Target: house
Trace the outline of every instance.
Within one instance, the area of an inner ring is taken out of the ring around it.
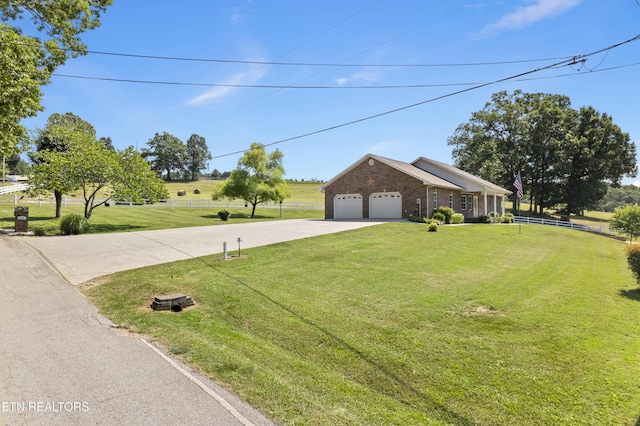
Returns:
[[[405,218],[411,216],[430,217],[439,206],[451,207],[455,212],[463,214],[470,221],[494,212],[501,215],[505,213],[504,204],[506,196],[513,192],[449,165],[433,160],[421,157],[411,163],[407,163],[375,155],[367,154],[319,188],[325,195],[325,219],[389,218]]]

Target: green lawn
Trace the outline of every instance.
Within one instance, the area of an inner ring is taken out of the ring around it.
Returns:
[[[95,209],[90,221],[94,233],[135,231],[198,226],[218,225],[222,223],[217,216],[218,208],[196,208],[136,207],[106,207],[102,206]],[[210,200],[215,187],[220,181],[203,180],[195,182],[174,182],[166,184],[173,200]],[[55,208],[54,204],[39,206],[35,204],[21,204],[29,207],[29,229],[43,228],[49,236],[59,233],[60,220],[54,218]],[[315,203],[324,203],[324,194],[318,191],[322,183],[302,182],[289,182],[293,196],[286,202]],[[250,208],[242,208],[230,209],[232,213],[231,221],[235,223],[251,221],[280,219],[280,211],[276,208],[264,208],[259,204],[254,219],[248,217],[251,212]],[[14,194],[0,196],[0,228],[13,229],[15,224],[14,211]],[[283,208],[282,219],[315,218],[324,218],[324,210],[295,210]],[[83,208],[79,206],[68,206],[62,208],[62,216],[74,213],[83,215]],[[177,190],[186,190],[187,196],[177,197]],[[199,189],[201,194],[194,194],[194,189]]]
[[[211,199],[214,189],[225,181],[207,180],[192,181],[175,181],[166,183],[167,188],[172,199],[192,199],[207,200]],[[286,182],[292,192],[292,197],[285,201],[310,202],[324,202],[324,194],[317,190],[322,186],[322,182]],[[177,193],[180,189],[186,191],[186,196],[177,197]],[[194,194],[195,189],[199,190],[201,194]]]
[[[623,242],[587,233],[532,225],[519,226],[499,225],[448,226],[429,234],[425,225],[406,222],[387,224],[336,234],[245,250],[246,257],[225,261],[212,256],[115,274],[109,283],[84,289],[91,300],[116,323],[150,337],[283,424],[380,425],[435,424],[530,425],[534,424],[635,425],[640,415],[640,290],[627,267]],[[154,296],[177,292],[188,294],[199,304],[180,313],[153,312],[146,308]]]

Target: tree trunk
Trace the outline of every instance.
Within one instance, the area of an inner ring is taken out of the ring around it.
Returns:
[[[54,191],[55,201],[56,205],[55,212],[55,218],[59,218],[61,217],[62,197],[62,193],[58,191]]]
[[[171,174],[170,169],[166,169],[167,175],[167,179],[165,180],[169,181],[173,180],[171,178]]]
[[[255,211],[256,209],[257,203],[252,203],[252,209],[251,218],[254,218]]]

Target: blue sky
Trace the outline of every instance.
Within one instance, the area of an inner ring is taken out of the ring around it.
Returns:
[[[50,114],[72,112],[94,125],[99,136],[109,136],[119,150],[131,145],[142,148],[155,132],[168,132],[185,141],[194,133],[204,136],[214,157],[208,170],[231,171],[242,154],[230,154],[248,148],[253,141],[267,144],[297,138],[267,147],[268,152],[278,147],[283,153],[287,179],[329,179],[369,152],[407,162],[422,156],[452,164],[451,151],[446,139],[490,99],[491,94],[501,90],[552,93],[570,96],[574,108],[590,105],[613,116],[614,122],[640,143],[640,121],[637,106],[640,93],[640,40],[590,57],[584,64],[541,71],[516,79],[450,96],[454,92],[548,66],[573,56],[587,54],[640,35],[640,5],[634,0],[450,0],[446,1],[408,0],[231,0],[217,1],[115,0],[104,16],[101,27],[82,36],[91,52],[231,61],[187,61],[154,59],[94,53],[67,61],[44,90],[44,113],[23,123],[30,129],[43,126]],[[414,107],[322,132],[329,128],[419,103]],[[189,84],[161,84],[112,81],[107,79]],[[258,86],[285,86],[289,88],[233,87],[229,85]],[[460,66],[420,66],[419,65],[465,64]],[[279,65],[273,62],[307,64]]]

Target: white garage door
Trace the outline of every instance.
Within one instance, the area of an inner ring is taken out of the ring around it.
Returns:
[[[402,218],[402,195],[398,192],[384,192],[382,193],[372,193],[369,202],[369,217],[379,219],[383,218],[387,219],[396,218]]]
[[[339,194],[334,197],[334,219],[359,219],[363,218],[363,197],[359,194]]]

